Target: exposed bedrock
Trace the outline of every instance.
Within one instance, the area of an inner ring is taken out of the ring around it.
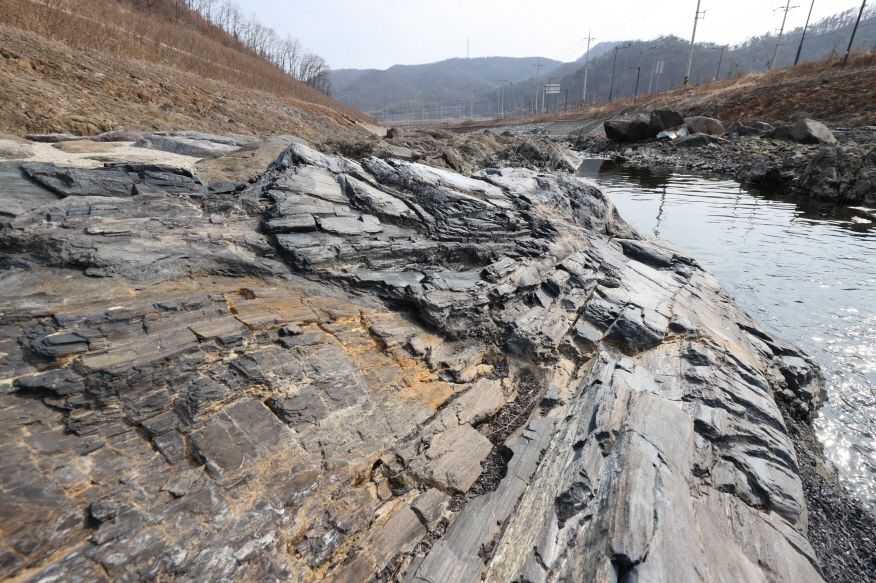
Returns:
[[[637,235],[593,183],[521,169],[482,170],[470,177],[409,162],[371,158],[355,162],[292,144],[261,177],[241,192],[218,193],[170,167],[77,171],[72,183],[51,167],[27,170],[61,197],[5,221],[0,230],[0,577],[16,581],[403,581],[407,582],[686,581],[822,581],[820,567],[807,535],[807,511],[795,451],[775,398],[802,420],[825,399],[820,371],[810,357],[766,332],[735,304],[714,278],[681,248]]]

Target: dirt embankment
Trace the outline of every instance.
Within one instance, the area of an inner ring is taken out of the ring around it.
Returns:
[[[876,53],[864,53],[851,58],[845,70],[840,69],[840,61],[830,60],[802,64],[783,71],[775,71],[730,78],[688,89],[681,88],[650,95],[639,96],[633,104],[633,99],[621,99],[569,112],[515,119],[513,125],[561,120],[593,119],[628,113],[647,113],[655,109],[672,109],[682,111],[685,116],[700,115],[719,119],[727,124],[738,119],[747,125],[756,121],[764,121],[772,124],[793,123],[805,117],[816,119],[834,127],[852,127],[876,125]],[[477,127],[503,126],[512,125],[510,119],[492,124],[484,124]]]
[[[195,129],[206,132],[258,135],[293,134],[315,142],[327,139],[361,139],[366,133],[352,118],[323,106],[278,97],[268,93],[219,82],[151,63],[81,51],[64,44],[10,27],[0,26],[0,132],[21,135],[28,133],[66,132],[81,135],[91,135],[114,129],[173,130]]]

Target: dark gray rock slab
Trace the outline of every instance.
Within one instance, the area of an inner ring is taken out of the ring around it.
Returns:
[[[13,162],[0,162],[0,200],[0,215],[11,217],[17,216],[44,205],[60,200],[59,196],[50,190],[39,185],[28,178],[26,173],[21,169],[21,164]]]
[[[185,193],[190,194],[201,193],[206,190],[206,186],[188,170],[164,165],[119,163],[108,164],[101,168],[89,169],[57,166],[52,163],[34,163],[22,163],[21,168],[30,179],[62,196],[87,196],[128,197],[139,193],[159,190],[171,193]]]

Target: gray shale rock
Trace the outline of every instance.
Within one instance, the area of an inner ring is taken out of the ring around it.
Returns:
[[[190,131],[183,131],[179,132],[157,132],[145,135],[136,140],[133,146],[164,151],[176,154],[202,158],[225,155],[237,151],[240,147],[259,141],[242,136],[232,135],[219,135]]]
[[[129,166],[96,170],[86,176],[50,168],[29,170],[66,196],[4,221],[0,234],[0,518],[0,577],[48,581],[406,581],[410,582],[609,581],[822,581],[817,561],[807,538],[807,514],[796,454],[774,394],[813,412],[824,398],[820,370],[809,357],[766,332],[736,305],[714,278],[681,248],[636,234],[595,185],[577,178],[518,168],[486,169],[468,177],[436,167],[373,157],[356,162],[293,144],[252,184],[215,193],[177,173]]]

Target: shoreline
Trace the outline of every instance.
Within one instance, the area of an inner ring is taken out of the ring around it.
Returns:
[[[857,496],[847,489],[839,478],[837,469],[825,454],[823,444],[816,436],[811,417],[802,417],[791,402],[781,399],[781,393],[776,393],[777,400],[796,451],[809,514],[809,539],[818,557],[827,581],[851,581],[876,570],[876,515],[867,511]],[[751,184],[773,188],[787,195],[805,197],[850,206],[861,203],[812,196],[805,188],[805,173],[812,159],[824,150],[859,147],[856,143],[837,146],[805,146],[767,138],[740,138],[713,148],[674,148],[665,143],[653,142],[625,144],[598,137],[588,137],[565,143],[577,152],[637,168],[674,168],[697,172],[726,175],[743,185]],[[775,172],[782,163],[782,154],[801,154],[794,162]],[[871,214],[876,220],[876,203]],[[872,576],[864,581],[876,581]],[[741,151],[742,155],[732,156]]]

